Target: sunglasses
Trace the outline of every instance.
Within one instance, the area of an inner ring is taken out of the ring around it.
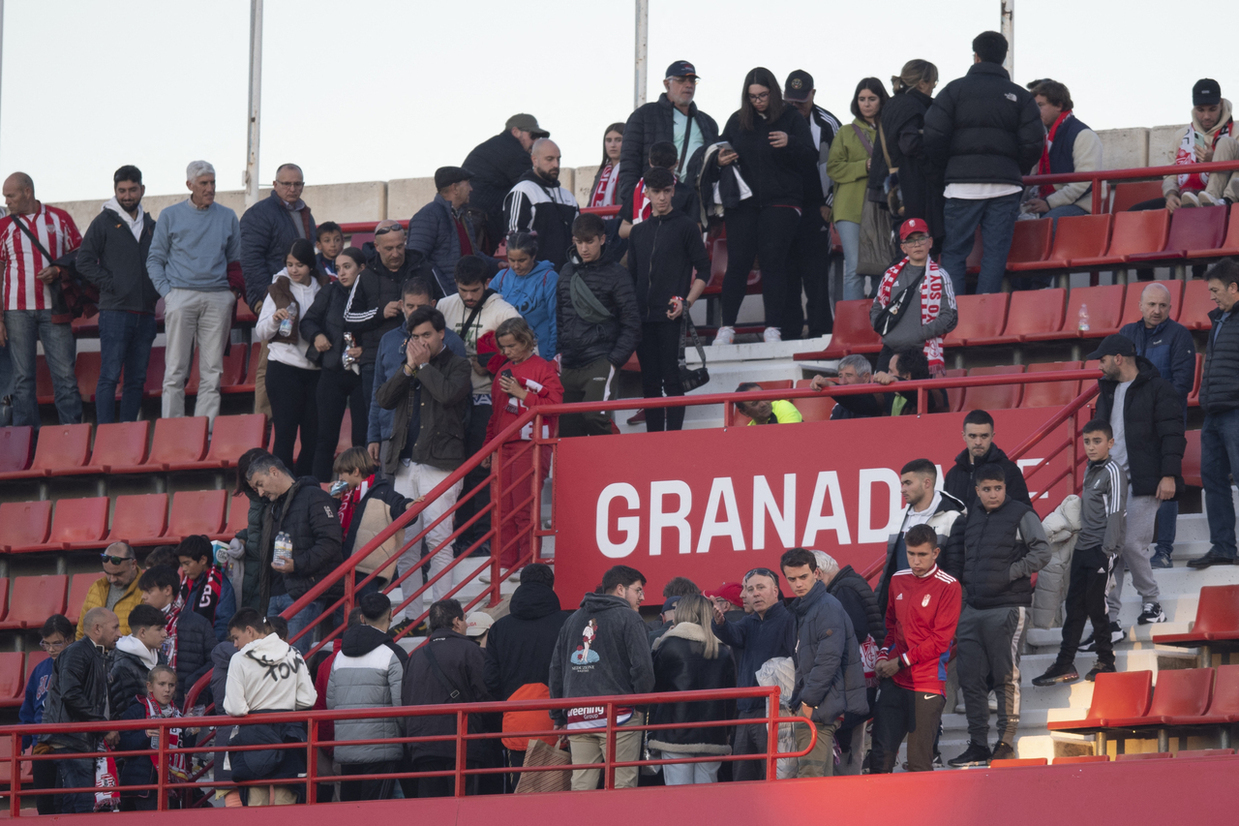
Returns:
[[[136,558],[130,557],[115,556],[104,553],[106,554],[101,554],[101,561],[106,564],[109,563],[113,565],[121,565],[125,562],[134,560]]]
[[[404,228],[398,224],[394,224],[389,226],[381,228],[375,230],[374,235],[377,237],[392,232],[405,232]]]
[[[760,567],[752,569],[744,575],[744,580],[746,581],[751,577],[755,575],[763,575],[769,577],[776,582],[778,581],[778,574],[767,568]]]

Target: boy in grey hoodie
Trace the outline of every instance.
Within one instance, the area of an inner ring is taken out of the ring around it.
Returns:
[[[561,627],[551,664],[549,688],[552,699],[649,693],[655,681],[646,627],[638,612],[647,579],[638,571],[628,566],[615,566],[604,574],[601,593],[586,594],[579,608]],[[567,728],[573,764],[602,763],[606,745],[606,733],[594,733],[606,726],[606,706],[588,706],[550,711],[556,728]],[[615,759],[619,762],[639,759],[642,732],[633,731],[616,734]],[[574,770],[571,784],[574,791],[596,789],[599,769]],[[616,725],[642,726],[643,715],[633,707],[615,707]],[[615,788],[628,788],[637,786],[637,767],[615,769]]]
[[[1109,454],[1115,440],[1110,424],[1101,418],[1086,423],[1083,429],[1083,440],[1088,462],[1082,489],[1081,528],[1072,558],[1062,642],[1056,662],[1042,675],[1033,680],[1033,684],[1041,687],[1074,682],[1080,678],[1074,663],[1086,617],[1090,619],[1095,630],[1097,661],[1085,679],[1093,682],[1097,674],[1116,670],[1107,612],[1106,595],[1110,586],[1115,558],[1123,546],[1125,535],[1127,480],[1122,468]]]

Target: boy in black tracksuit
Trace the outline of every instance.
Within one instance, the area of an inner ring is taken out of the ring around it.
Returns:
[[[652,217],[634,227],[631,232],[628,265],[634,280],[638,308],[642,322],[642,336],[638,349],[644,397],[683,396],[678,364],[683,317],[706,287],[710,266],[697,224],[688,216],[672,207],[676,181],[668,169],[652,168],[643,179],[645,190],[651,199]],[[666,409],[654,408],[646,410],[647,431],[680,430],[683,424],[684,407]]]
[[[1110,634],[1104,632],[1109,623],[1106,600],[1116,556],[1122,548],[1125,536],[1127,480],[1122,468],[1109,454],[1114,444],[1113,432],[1108,422],[1098,419],[1087,423],[1083,430],[1084,447],[1089,460],[1082,489],[1081,528],[1073,554],[1062,643],[1055,663],[1042,675],[1033,680],[1033,684],[1041,687],[1077,681],[1079,677],[1074,662],[1086,616],[1101,633],[1095,634],[1098,662],[1085,678],[1093,682],[1098,672],[1115,672],[1115,659]]]

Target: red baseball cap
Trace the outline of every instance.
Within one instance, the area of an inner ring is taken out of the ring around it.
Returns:
[[[928,235],[929,233],[926,222],[922,219],[916,218],[912,218],[904,222],[901,226],[899,236],[901,241],[906,240],[911,234],[919,232]]]
[[[711,591],[707,591],[703,592],[703,596],[710,598],[722,598],[739,608],[743,607],[742,593],[743,589],[739,583],[724,583],[718,588]]]

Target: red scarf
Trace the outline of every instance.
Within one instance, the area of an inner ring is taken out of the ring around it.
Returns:
[[[373,474],[356,488],[345,493],[342,497],[338,508],[338,512],[341,523],[342,533],[347,535],[351,522],[355,515],[356,509],[370,488],[374,484],[375,476]]]
[[[1048,131],[1044,144],[1037,174],[1044,175],[1052,174],[1049,154],[1058,128],[1066,119],[1072,116],[1072,110],[1063,110]],[[1042,184],[1039,188],[1039,196],[1044,200],[1055,192],[1055,186],[1051,184]]]
[[[618,181],[618,176],[615,175],[618,165],[607,164],[600,172],[598,180],[590,199],[589,207],[601,207],[613,205],[615,197],[615,185]]]
[[[180,749],[182,732],[181,728],[168,728],[163,730],[167,737],[166,747],[169,753],[169,778],[183,782],[188,779],[187,762],[185,753],[175,753],[171,750]],[[173,705],[161,706],[146,696],[141,696],[137,699],[143,704],[146,714],[146,719],[173,718],[178,718],[182,716],[181,712]],[[158,753],[148,756],[156,768],[158,768]],[[158,744],[152,741],[151,748],[158,748]]]
[[[214,623],[216,610],[222,594],[223,573],[217,566],[211,566],[201,575],[201,579],[196,581],[186,581],[185,585],[182,590],[187,603],[197,589],[201,586],[201,594],[197,597],[192,609]]]
[[[1174,165],[1189,165],[1198,163],[1195,152],[1195,146],[1197,135],[1203,137],[1204,141],[1208,141],[1208,133],[1197,133],[1194,118],[1193,123],[1189,125],[1182,141],[1176,151]],[[1182,174],[1176,177],[1181,192],[1192,191],[1202,191],[1206,188],[1209,177],[1209,172]],[[1233,120],[1229,120],[1217,128],[1211,143],[1211,148],[1215,149],[1218,141],[1222,135],[1233,135],[1234,129]]]
[[[185,605],[185,599],[179,592],[172,603],[166,607],[166,623],[165,628],[167,636],[161,649],[164,653],[169,666],[175,668],[177,656],[177,623],[179,616]]]

